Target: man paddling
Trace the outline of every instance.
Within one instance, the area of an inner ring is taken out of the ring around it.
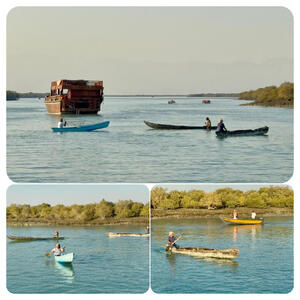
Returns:
[[[67,124],[66,120],[65,122],[63,118],[62,117],[58,123],[58,128],[62,128],[66,126]]]
[[[56,245],[56,248],[52,249],[54,250],[51,250],[49,254],[53,253],[55,257],[56,256],[60,256],[62,252],[65,252],[65,248],[67,247],[63,246],[62,248],[58,242]]]
[[[168,246],[172,248],[173,247],[177,248],[176,249],[180,248],[179,245],[176,244],[176,243],[180,238],[181,240],[182,235],[180,235],[177,239],[172,231],[171,233],[170,231],[168,238]]]
[[[224,123],[223,124],[223,119],[221,119],[217,126],[217,128],[216,132],[226,132],[227,130]]]
[[[58,239],[59,237],[59,233],[60,232],[56,231],[53,236],[54,238]]]

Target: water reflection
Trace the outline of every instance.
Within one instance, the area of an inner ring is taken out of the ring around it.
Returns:
[[[61,264],[52,259],[50,260],[46,260],[45,264],[50,267],[55,269],[60,275],[60,281],[64,281],[66,283],[72,283],[74,280],[75,276],[75,272],[72,264]]]
[[[256,236],[258,231],[262,230],[262,224],[257,224],[255,225],[231,225],[232,229],[232,239],[233,241],[237,241],[238,240],[238,236],[239,232],[241,234],[250,233],[251,235],[252,241],[254,241],[256,240]]]

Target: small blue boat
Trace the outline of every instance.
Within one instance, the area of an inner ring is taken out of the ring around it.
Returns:
[[[53,256],[55,257],[55,261],[63,264],[69,264],[73,262],[74,254],[75,253],[69,253],[67,254],[66,254],[58,256]]]
[[[99,123],[87,125],[83,125],[76,127],[66,127],[60,128],[54,127],[52,128],[53,132],[78,132],[93,131],[99,129],[107,128],[108,127],[110,122],[108,121],[100,123]]]

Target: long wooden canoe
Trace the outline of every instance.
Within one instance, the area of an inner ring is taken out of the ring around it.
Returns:
[[[75,253],[67,253],[69,254],[64,254],[59,256],[55,256],[55,261],[63,264],[69,264],[73,262],[74,254]]]
[[[208,128],[205,126],[193,126],[177,125],[173,125],[163,124],[153,123],[148,121],[144,121],[145,124],[150,127],[154,129],[167,130],[195,130],[199,129],[205,130]],[[216,130],[217,128],[217,126],[213,126],[212,125],[211,130]]]
[[[108,232],[108,237],[123,237],[127,236],[128,238],[128,236],[133,237],[149,237],[150,235],[151,234],[141,233],[122,233]]]
[[[253,225],[262,224],[263,222],[263,218],[255,219],[235,219],[229,218],[225,218],[223,219],[225,223],[236,225]]]
[[[205,248],[193,248],[195,247],[181,248],[181,247],[177,249],[174,247],[173,248],[169,247],[168,250],[166,249],[167,252],[173,253],[177,253],[192,256],[203,258],[216,258],[229,259],[236,258],[239,254],[239,250],[235,248],[222,250]]]
[[[8,238],[15,241],[33,241],[50,240],[63,240],[66,238],[62,237],[57,237],[59,238],[53,237],[47,238],[31,237],[22,237],[7,235]]]
[[[220,132],[216,132],[216,135],[219,137],[238,136],[251,136],[264,135],[268,132],[269,128],[270,127],[265,126],[265,127],[258,128],[256,129],[240,130],[230,131]]]

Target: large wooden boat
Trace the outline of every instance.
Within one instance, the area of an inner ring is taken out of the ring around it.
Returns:
[[[269,128],[270,127],[265,126],[265,127],[258,128],[256,129],[240,130],[230,131],[220,132],[216,132],[216,135],[219,137],[238,136],[251,136],[264,135],[268,132]]]
[[[125,236],[134,237],[149,237],[150,235],[151,234],[143,233],[120,233],[112,232],[108,232],[108,237],[127,237]]]
[[[45,104],[49,114],[62,114],[66,113],[77,114],[95,114],[99,112],[101,108],[101,104],[103,101],[103,81],[74,80],[67,80],[63,79],[61,80],[53,81],[51,84],[51,92],[50,96],[45,97]]]
[[[103,122],[94,124],[87,125],[83,125],[76,127],[62,127],[64,128],[53,127],[52,130],[54,132],[80,132],[93,131],[99,129],[107,128],[108,127],[110,122],[109,121],[105,121],[107,122]]]
[[[239,254],[239,250],[235,248],[222,250],[205,248],[196,248],[192,247],[182,248],[181,247],[177,249],[174,246],[173,248],[166,246],[166,251],[170,253],[177,253],[192,256],[203,258],[214,258],[229,259],[236,258]]]
[[[225,218],[222,220],[226,223],[236,225],[253,225],[262,224],[264,220],[262,219],[264,218],[250,219],[237,219],[229,218]]]
[[[22,237],[7,235],[7,239],[8,238],[15,241],[33,241],[50,240],[64,240],[64,237],[51,237],[47,238],[33,237]]]
[[[173,125],[163,124],[153,123],[148,121],[144,121],[145,124],[150,127],[154,129],[167,130],[195,130],[199,129],[205,130],[208,128],[205,126],[193,126],[177,125]],[[212,126],[210,129],[214,130],[217,129],[217,126]]]

